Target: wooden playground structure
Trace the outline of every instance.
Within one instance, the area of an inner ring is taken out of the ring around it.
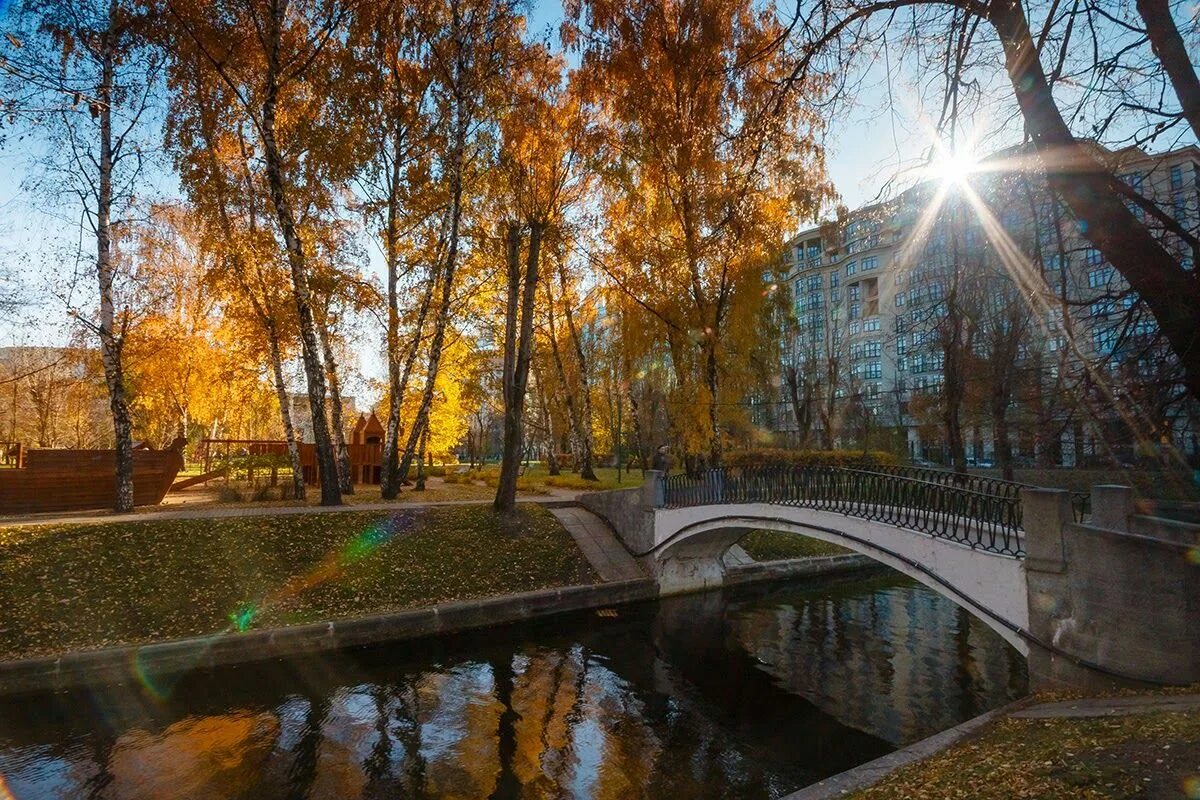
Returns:
[[[116,450],[29,449],[14,443],[6,445],[0,477],[0,513],[15,514],[110,508],[116,505]],[[161,502],[184,464],[182,451],[184,442],[180,439],[167,449],[157,450],[141,447],[135,449],[133,455],[134,505],[154,505]]]
[[[203,475],[177,483],[175,488],[184,488],[183,483],[191,485],[227,475],[223,466],[240,457],[246,464],[247,477],[252,481],[256,472],[267,472],[272,486],[277,482],[279,468],[290,468],[287,441],[278,440],[205,439],[200,442],[200,459],[203,464]],[[373,412],[369,417],[361,414],[346,446],[351,468],[351,481],[356,484],[377,484],[381,483],[384,428]],[[319,470],[314,443],[298,442],[299,458],[305,484],[316,485],[319,481]]]
[[[116,503],[116,450],[86,450],[27,448],[17,442],[0,442],[0,515],[112,508]],[[182,438],[163,451],[138,446],[134,451],[134,505],[159,505],[169,490],[177,491],[220,478],[228,478],[235,465],[253,481],[256,472],[268,474],[271,485],[277,484],[279,470],[291,468],[286,441],[205,439],[200,442],[199,453],[204,473],[175,480],[184,466],[183,449],[186,443]],[[347,445],[352,481],[357,484],[379,484],[381,480],[384,428],[375,415],[360,416]],[[320,479],[314,444],[299,442],[299,456],[305,484],[315,485]]]

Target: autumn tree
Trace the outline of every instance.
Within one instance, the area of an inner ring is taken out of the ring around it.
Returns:
[[[96,313],[71,311],[99,341],[116,447],[116,511],[130,511],[133,506],[133,454],[132,423],[122,351],[129,322],[128,303],[133,301],[122,292],[122,267],[115,243],[126,225],[146,159],[151,108],[163,60],[146,39],[146,21],[138,4],[121,0],[102,2],[29,0],[13,11],[14,28],[7,35],[0,56],[4,63],[6,114],[45,129],[59,143],[49,149],[48,158],[64,195],[75,201],[94,246],[94,257],[87,259],[96,289]]]
[[[566,255],[561,247],[551,254],[551,270],[543,278],[545,290],[546,342],[577,449],[576,465],[581,477],[587,480],[597,480],[594,468],[594,446],[591,374],[593,366],[585,344],[580,317],[594,308],[594,303],[584,303],[579,295],[579,283],[569,267]]]
[[[210,255],[212,264],[205,283],[220,299],[225,325],[239,331],[243,350],[254,352],[253,342],[267,366],[292,470],[292,496],[302,500],[306,494],[300,457],[298,437],[292,415],[291,393],[284,369],[297,341],[296,307],[289,289],[289,271],[271,226],[269,190],[257,164],[252,125],[238,110],[224,83],[211,80],[206,71],[176,70],[172,75],[173,94],[167,121],[167,144],[203,237],[203,247]]]
[[[739,414],[740,402],[750,383],[754,352],[766,339],[761,326],[764,294],[777,266],[777,236],[804,216],[813,216],[828,193],[821,150],[813,137],[820,121],[799,95],[822,89],[816,78],[781,102],[776,89],[788,63],[772,45],[783,32],[775,8],[740,0],[720,0],[683,4],[646,0],[629,4],[569,3],[570,40],[582,48],[580,84],[589,101],[598,105],[608,148],[599,163],[604,187],[603,210],[607,244],[597,262],[628,298],[627,310],[642,317],[630,330],[646,345],[665,340],[672,369],[675,436],[685,451],[714,465],[721,463],[724,427]]]
[[[581,97],[563,81],[561,58],[553,57],[542,47],[531,47],[521,63],[522,71],[515,77],[512,106],[501,122],[498,198],[503,236],[506,283],[502,389],[504,401],[504,429],[501,467],[494,506],[502,512],[513,509],[519,463],[524,450],[524,408],[534,344],[534,312],[544,243],[559,241],[566,235],[564,223],[569,210],[578,201],[589,182],[582,159],[590,137],[589,118]]]
[[[357,166],[355,154],[340,135],[345,122],[331,113],[337,65],[335,54],[344,37],[344,25],[352,3],[342,0],[309,0],[301,3],[282,0],[164,0],[175,36],[171,43],[175,80],[195,74],[221,86],[221,93],[198,94],[196,99],[223,98],[207,113],[233,112],[234,116],[219,118],[224,124],[245,124],[254,164],[268,189],[275,233],[288,267],[310,409],[323,505],[341,504],[337,456],[327,417],[327,379],[311,284],[314,271],[313,234],[299,214],[302,206],[313,202],[322,189],[343,186]]]
[[[433,300],[430,336],[418,411],[398,466],[401,479],[405,476],[421,441],[426,435],[446,339],[451,326],[459,272],[466,248],[463,238],[467,203],[483,195],[488,140],[508,91],[508,82],[525,49],[520,37],[522,21],[512,0],[446,0],[445,4],[427,10],[422,17],[429,43],[432,109],[442,126],[443,153],[435,165],[439,179],[435,190],[441,195],[443,212],[438,216],[441,246],[432,252],[429,273],[436,290]]]
[[[361,122],[356,131],[362,138],[362,166],[357,179],[364,200],[362,207],[369,227],[377,232],[384,253],[386,294],[385,349],[388,370],[387,403],[381,482],[381,496],[390,500],[399,494],[402,428],[401,411],[418,354],[435,287],[432,279],[416,280],[414,275],[428,258],[428,225],[438,216],[433,193],[433,165],[442,140],[438,134],[445,130],[432,110],[433,73],[430,29],[420,23],[418,8],[405,0],[391,0],[381,3],[363,3],[354,7],[344,54],[346,85],[338,97]],[[407,284],[415,289],[416,302],[408,309],[400,301]],[[402,336],[404,317],[409,317],[410,335]]]

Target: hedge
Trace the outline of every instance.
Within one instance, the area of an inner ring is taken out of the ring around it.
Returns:
[[[808,466],[827,465],[848,467],[853,466],[895,465],[899,463],[895,454],[883,451],[840,450],[825,451],[815,450],[788,450],[772,448],[749,450],[737,450],[726,453],[723,462],[728,466]]]

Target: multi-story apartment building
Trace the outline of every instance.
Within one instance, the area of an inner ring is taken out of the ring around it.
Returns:
[[[985,159],[962,181],[925,180],[890,201],[865,207],[799,233],[786,244],[783,256],[793,315],[783,347],[782,392],[770,409],[760,405],[758,419],[816,446],[857,445],[874,430],[874,445],[906,450],[910,458],[943,461],[946,455],[946,403],[957,403],[968,458],[986,462],[1005,440],[1019,460],[1071,465],[1096,457],[1123,461],[1169,441],[1188,456],[1196,454],[1194,405],[1186,400],[1152,318],[1121,278],[1081,234],[1079,224],[1049,190],[1031,154],[1018,148]],[[1153,156],[1135,149],[1103,154],[1129,187],[1192,233],[1200,222],[1200,149],[1190,146]],[[1135,215],[1148,221],[1186,266],[1195,258],[1187,245],[1131,200]]]

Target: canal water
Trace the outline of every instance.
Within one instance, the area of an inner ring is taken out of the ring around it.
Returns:
[[[709,593],[427,641],[191,674],[170,685],[161,681],[0,700],[0,800],[39,798],[589,798],[773,798],[892,751],[1018,697],[1026,690],[1025,663],[998,635],[939,595],[905,579],[892,577]]]

